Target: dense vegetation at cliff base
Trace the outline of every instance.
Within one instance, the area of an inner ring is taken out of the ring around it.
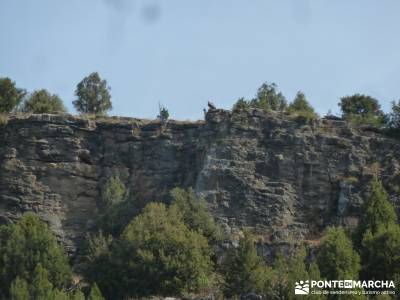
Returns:
[[[308,279],[317,280],[321,279],[332,280],[342,279],[393,280],[399,285],[400,275],[400,229],[396,213],[382,184],[374,179],[371,183],[369,196],[364,203],[362,216],[358,227],[353,231],[340,227],[327,227],[317,248],[305,244],[299,246],[296,253],[290,255],[280,252],[276,253],[273,263],[267,263],[257,252],[257,235],[246,229],[236,245],[228,242],[233,239],[225,233],[208,212],[204,203],[192,190],[173,189],[170,193],[168,204],[153,202],[146,205],[140,214],[132,217],[118,234],[106,233],[108,223],[99,223],[97,231],[88,234],[87,249],[88,256],[82,272],[83,280],[77,283],[73,279],[74,275],[65,253],[46,224],[32,213],[27,213],[17,223],[0,226],[0,298],[17,300],[28,299],[44,300],[51,299],[134,299],[153,295],[187,297],[212,295],[217,299],[234,298],[251,294],[259,295],[267,299],[295,299],[293,288],[296,281]],[[104,202],[110,209],[114,205],[127,205],[128,193],[116,175],[105,186],[103,200],[119,197],[118,203]],[[340,295],[309,295],[305,299],[367,299],[366,296]],[[392,299],[386,294],[375,299]],[[113,217],[120,218],[117,212]]]

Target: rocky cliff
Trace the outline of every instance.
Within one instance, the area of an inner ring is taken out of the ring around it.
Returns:
[[[0,129],[0,223],[14,222],[25,211],[33,211],[47,221],[71,254],[75,254],[98,211],[99,191],[108,177],[116,171],[120,173],[134,200],[142,204],[154,200],[163,201],[169,190],[177,186],[194,188],[196,193],[204,197],[211,212],[235,236],[240,234],[240,229],[250,227],[256,231],[262,242],[265,256],[276,247],[292,246],[302,240],[316,241],[325,225],[338,223],[354,226],[357,222],[360,206],[367,192],[367,182],[376,175],[381,178],[398,208],[400,204],[400,143],[371,130],[353,128],[341,120],[323,119],[308,124],[291,116],[254,110],[236,112],[213,110],[207,113],[205,121],[191,122],[170,121],[164,126],[160,122],[127,118],[109,118],[93,120],[65,115],[36,115],[12,117],[6,126]]]

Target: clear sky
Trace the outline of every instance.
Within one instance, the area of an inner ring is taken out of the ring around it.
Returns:
[[[337,113],[339,97],[357,92],[369,94],[379,99],[386,112],[392,100],[400,99],[400,1],[392,0],[175,0],[0,0],[0,76],[10,76],[19,86],[30,90],[44,88],[61,96],[69,110],[73,112],[72,102],[76,84],[92,71],[97,71],[111,85],[114,109],[111,114],[137,117],[154,118],[157,114],[159,101],[168,108],[173,119],[202,119],[202,110],[210,99],[220,108],[230,108],[238,97],[252,98],[263,81],[275,82],[288,100],[292,100],[297,90],[302,90],[320,114],[325,114],[330,109]]]

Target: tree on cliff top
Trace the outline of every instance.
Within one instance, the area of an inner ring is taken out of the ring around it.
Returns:
[[[384,121],[384,115],[380,107],[378,100],[370,96],[361,94],[355,94],[351,96],[342,97],[339,104],[338,104],[342,111],[343,117],[350,121],[357,123],[364,124],[369,124],[378,126],[383,125]]]
[[[271,83],[265,82],[260,87],[257,92],[256,98],[251,101],[251,106],[265,110],[281,111],[285,109],[287,105],[287,102],[285,98],[282,93],[278,91],[276,83]]]
[[[395,129],[400,129],[400,100],[398,100],[398,102],[393,101],[392,104],[392,111],[389,115],[389,117],[388,124],[390,128]]]
[[[13,82],[10,78],[4,77],[6,78],[0,78],[0,113],[9,113],[15,109],[21,102],[23,98],[26,94],[26,91],[22,89],[16,87],[15,82]]]
[[[22,111],[26,112],[30,112],[39,114],[44,113],[55,113],[66,112],[66,109],[58,95],[49,93],[46,89],[42,89],[33,92],[23,104]]]
[[[282,111],[286,109],[287,103],[286,99],[282,93],[278,91],[278,87],[275,83],[271,83],[265,82],[260,86],[254,99],[250,100],[249,101],[243,98],[239,98],[237,102],[233,105],[233,111],[236,111],[242,109],[254,108],[258,108],[267,111]]]
[[[288,110],[291,112],[304,112],[315,113],[314,109],[313,108],[306,99],[305,95],[303,92],[299,91],[300,92],[297,92],[296,96],[292,103],[291,102],[288,108]]]
[[[78,83],[75,93],[77,99],[73,101],[73,105],[78,111],[82,113],[103,114],[107,113],[112,107],[111,99],[110,88],[107,84],[107,80],[102,80],[97,72],[93,72]]]

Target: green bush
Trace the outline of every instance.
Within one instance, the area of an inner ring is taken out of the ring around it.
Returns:
[[[251,107],[250,103],[248,102],[250,101],[244,100],[246,99],[242,97],[241,99],[240,97],[234,105],[232,109],[232,111],[236,111],[244,109],[247,109]]]
[[[118,175],[113,175],[106,182],[101,194],[102,201],[102,205],[108,207],[114,204],[120,203],[121,202],[125,199],[127,192],[126,188],[124,184],[120,179]]]
[[[316,113],[308,111],[295,111],[297,112],[292,112],[292,114],[296,119],[298,121],[302,123],[309,123],[318,120],[319,117],[318,116]]]
[[[164,106],[160,105],[159,106],[159,113],[157,117],[161,122],[161,123],[165,124],[167,121],[169,117],[169,113],[168,108],[167,110]]]
[[[64,106],[62,100],[58,96],[54,94],[50,94],[46,89],[42,89],[33,92],[23,104],[22,111],[29,112],[37,114],[46,113],[61,113],[66,112],[66,108]]]
[[[385,120],[384,115],[366,115],[364,116],[360,115],[350,114],[346,116],[346,120],[351,124],[356,126],[365,125],[374,127],[379,128],[383,126],[385,122]]]

